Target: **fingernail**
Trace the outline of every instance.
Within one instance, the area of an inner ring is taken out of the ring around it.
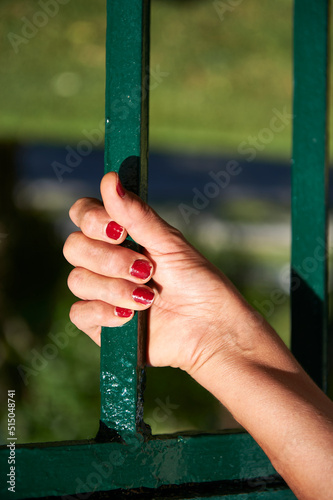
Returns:
[[[132,296],[134,300],[135,301],[142,304],[146,305],[150,305],[153,301],[154,297],[154,293],[150,290],[143,288],[138,287],[133,291]]]
[[[148,261],[144,260],[136,260],[132,265],[130,269],[130,273],[131,275],[140,279],[146,279],[150,276],[152,268],[152,267]]]
[[[124,197],[126,193],[123,187],[119,178],[118,176],[117,186],[116,184],[116,190],[119,196],[122,198]]]
[[[125,308],[117,307],[116,306],[114,311],[116,316],[123,318],[127,318],[131,316],[133,312],[132,310]]]
[[[114,221],[110,221],[107,226],[106,229],[106,235],[110,238],[114,240],[118,240],[122,235],[124,231],[124,228],[115,222]]]

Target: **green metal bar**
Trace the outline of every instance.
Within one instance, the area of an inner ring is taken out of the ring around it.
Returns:
[[[265,478],[262,483],[277,476],[275,470],[262,450],[247,433],[226,434],[213,435],[190,435],[156,436],[145,442],[134,436],[125,444],[116,442],[110,443],[98,443],[93,441],[23,445],[16,449],[16,489],[14,493],[8,491],[5,481],[1,482],[1,499],[17,500],[27,498],[38,498],[49,496],[81,494],[81,499],[88,498],[83,494],[101,491],[111,491],[119,489],[148,488],[157,488],[163,485],[176,485],[220,481],[244,481],[242,488],[245,493],[258,486],[259,478]],[[2,448],[0,452],[0,470],[7,471],[7,466],[8,449]],[[286,486],[282,483],[274,488],[285,490]]]
[[[291,294],[292,314],[291,318],[292,330],[292,350],[298,360],[319,386],[326,389],[327,327],[327,182],[328,178],[327,159],[327,149],[328,127],[327,121],[328,99],[328,50],[329,0],[295,0],[294,13],[294,117],[293,140],[292,191],[292,261]]]
[[[148,125],[148,87],[149,43],[149,0],[108,0],[107,5],[106,74],[106,112],[105,153],[105,172],[117,171],[125,187],[135,192],[145,199],[147,191]],[[134,433],[143,426],[142,419],[142,384],[144,377],[144,314],[136,314],[131,322],[120,328],[103,328],[101,346],[101,428],[102,434],[107,429],[113,429],[123,436]],[[140,250],[129,238],[125,244],[137,250]],[[138,345],[138,334],[141,341]]]

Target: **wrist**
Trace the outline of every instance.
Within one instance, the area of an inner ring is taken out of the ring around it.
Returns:
[[[193,366],[188,372],[194,379],[212,393],[226,406],[232,411],[233,399],[237,396],[238,390],[242,391],[247,386],[251,390],[251,380],[256,380],[259,372],[267,370],[275,372],[298,373],[301,368],[286,346],[277,334],[261,315],[253,309],[241,298],[241,303],[237,305],[237,311],[232,311],[231,317],[236,318],[232,321],[221,320],[215,327],[215,338],[202,348]]]

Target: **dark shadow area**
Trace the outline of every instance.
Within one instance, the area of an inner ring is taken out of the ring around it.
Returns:
[[[232,494],[242,494],[261,492],[269,494],[270,492],[284,490],[289,490],[289,488],[280,476],[276,474],[268,477],[261,477],[242,480],[229,480],[218,482],[196,483],[190,483],[179,485],[166,485],[155,489],[145,488],[139,488],[127,490],[115,490],[98,492],[84,493],[62,496],[50,496],[41,498],[40,500],[55,500],[59,499],[68,500],[81,500],[87,498],[94,500],[103,500],[117,498],[121,498],[137,499],[141,500],[146,499],[172,499],[221,497]]]
[[[144,394],[145,408],[144,420],[153,430],[153,434],[168,432],[182,431],[197,430],[204,432],[213,432],[220,429],[239,429],[240,425],[236,422],[227,410],[222,406],[220,402],[182,370],[167,367],[163,368],[147,367],[146,389]]]
[[[328,304],[325,305],[323,302],[299,274],[299,273],[292,268],[291,281],[291,324],[292,328],[291,349],[296,358],[305,370],[320,388],[327,389],[327,312]]]
[[[25,367],[24,357],[21,349],[16,348],[21,334],[25,331],[25,344],[32,344],[31,331],[37,343],[41,342],[46,332],[50,330],[58,281],[63,269],[62,242],[50,223],[39,213],[32,209],[20,209],[14,201],[14,194],[18,182],[16,156],[18,146],[12,142],[1,146],[1,158],[2,164],[0,190],[0,218],[2,237],[0,243],[0,274],[1,278],[0,307],[0,323],[2,347],[4,359],[3,370],[4,377],[1,382],[3,392],[9,387],[16,390],[17,397],[22,397],[26,394],[28,382],[33,373],[33,369]]]
[[[130,156],[123,161],[119,169],[119,176],[120,180],[125,188],[137,194],[139,193],[140,179],[140,158],[136,156]]]
[[[52,148],[46,156],[46,148],[35,149],[30,157],[24,156],[24,148],[16,143],[9,142],[0,144],[1,172],[0,195],[0,338],[1,353],[0,362],[2,375],[0,385],[2,408],[0,417],[2,421],[6,418],[7,390],[15,391],[17,442],[52,440],[61,437],[91,437],[94,427],[98,428],[99,404],[99,371],[96,357],[96,367],[89,366],[89,377],[85,375],[87,351],[83,346],[85,339],[70,322],[68,316],[70,305],[75,299],[66,286],[67,277],[72,267],[63,258],[62,249],[67,228],[75,229],[70,223],[67,213],[72,201],[66,197],[66,187],[59,182],[51,168],[54,159]],[[91,411],[96,414],[95,426],[91,425]],[[50,171],[54,177],[54,184],[49,182]],[[92,428],[89,434],[82,430],[88,427]],[[74,203],[76,196],[75,189],[72,194]],[[90,353],[94,352],[94,346],[90,346]],[[63,154],[68,154],[64,147]],[[0,436],[4,443],[5,436]],[[62,161],[61,152],[58,158]]]

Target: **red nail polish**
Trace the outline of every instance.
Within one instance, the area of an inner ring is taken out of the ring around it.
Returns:
[[[122,198],[124,197],[126,193],[123,187],[119,178],[118,176],[117,187],[116,185],[116,190],[119,196]]]
[[[146,305],[150,305],[153,301],[154,297],[154,293],[152,291],[145,288],[138,287],[133,291],[132,296],[134,300],[135,301],[142,304]]]
[[[114,221],[110,221],[107,226],[106,229],[106,235],[110,238],[114,240],[118,240],[122,235],[124,231],[124,228],[115,222]]]
[[[116,316],[123,318],[127,318],[131,316],[133,311],[129,309],[125,308],[117,307],[116,306],[114,311]]]
[[[148,261],[144,260],[136,260],[132,265],[130,269],[130,273],[131,275],[140,279],[146,279],[150,276],[152,267]]]

